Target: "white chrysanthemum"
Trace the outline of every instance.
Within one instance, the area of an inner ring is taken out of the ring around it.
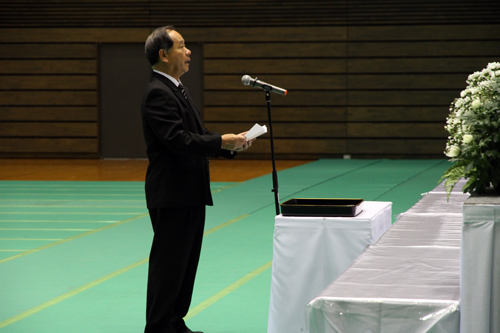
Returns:
[[[488,69],[493,70],[500,68],[500,63],[496,62],[491,62],[493,63],[489,63],[487,67]]]
[[[468,79],[471,80],[473,80],[481,75],[481,73],[479,72],[474,72],[473,74],[469,75]]]
[[[446,153],[446,156],[453,158],[459,156],[460,152],[460,148],[456,145],[454,145],[450,147]]]
[[[463,190],[470,193],[481,190],[490,185],[489,181],[492,176],[498,184],[499,180],[490,169],[492,165],[497,166],[500,161],[497,144],[500,138],[500,62],[489,64],[479,72],[475,72],[468,76],[466,88],[460,93],[460,97],[454,100],[450,107],[450,113],[447,119],[445,128],[449,134],[444,153],[448,157],[452,159],[458,163],[445,172],[444,177],[450,185],[447,189],[448,194],[461,178],[469,178],[469,185],[465,186]]]
[[[475,109],[479,109],[481,107],[481,103],[480,99],[477,99],[473,101],[472,104],[472,108]]]
[[[465,134],[463,137],[463,142],[464,144],[468,144],[472,142],[473,140],[473,136],[470,134]]]

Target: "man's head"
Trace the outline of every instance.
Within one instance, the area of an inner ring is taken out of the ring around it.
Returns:
[[[174,30],[173,26],[165,26],[156,29],[147,39],[145,45],[145,53],[148,60],[154,69],[156,69],[166,73],[177,79],[182,75],[189,70],[189,64],[191,51],[186,46],[183,38],[178,32]]]

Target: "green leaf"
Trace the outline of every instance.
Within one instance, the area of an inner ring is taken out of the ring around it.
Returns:
[[[458,181],[465,176],[465,174],[466,162],[462,161],[462,162],[455,163],[455,164],[445,171],[443,175],[438,182],[438,184],[442,182],[442,181],[446,179],[445,183],[444,184],[446,190],[448,201],[450,196],[453,189]]]

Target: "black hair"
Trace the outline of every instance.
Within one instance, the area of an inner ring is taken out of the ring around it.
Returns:
[[[155,29],[148,37],[145,43],[145,53],[146,57],[151,65],[152,66],[159,62],[159,52],[162,48],[167,52],[169,52],[174,43],[168,32],[175,29],[172,25],[168,25]]]

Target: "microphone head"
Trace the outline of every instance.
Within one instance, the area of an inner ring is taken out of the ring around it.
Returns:
[[[250,85],[251,81],[252,78],[248,75],[244,75],[241,79],[241,82],[245,85]]]

